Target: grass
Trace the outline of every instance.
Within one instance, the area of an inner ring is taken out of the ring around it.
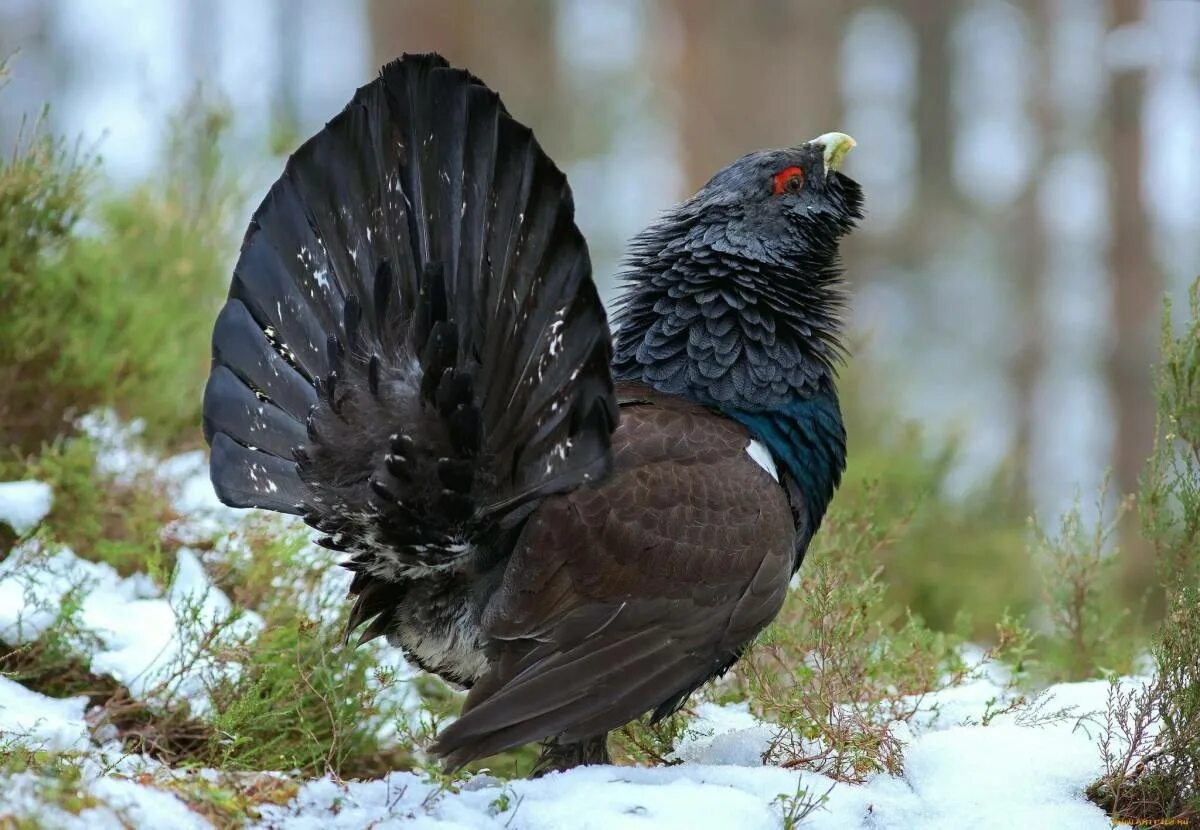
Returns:
[[[38,454],[24,459],[11,450],[8,460],[0,462],[0,480],[33,479],[49,484],[54,494],[52,510],[46,521],[44,536],[91,560],[108,563],[124,576],[140,571],[156,575],[161,585],[173,566],[173,551],[179,545],[163,531],[176,517],[159,483],[145,473],[133,481],[123,481],[102,473],[97,466],[97,447],[87,435],[56,438]],[[0,560],[4,557],[6,547],[0,547]]]
[[[305,774],[374,775],[415,764],[410,745],[394,745],[380,737],[384,726],[403,717],[397,698],[387,692],[398,683],[375,650],[343,648],[341,639],[347,606],[337,583],[327,584],[333,565],[328,557],[307,544],[307,533],[269,516],[190,546],[206,555],[217,585],[233,598],[236,613],[227,619],[211,620],[194,601],[176,610],[181,614],[180,657],[139,697],[111,678],[95,676],[88,670],[88,658],[99,642],[80,620],[81,602],[89,587],[83,583],[67,585],[57,595],[40,594],[26,614],[51,614],[52,622],[39,637],[21,646],[0,646],[0,672],[38,692],[58,697],[86,694],[95,708],[89,719],[98,730],[114,730],[128,751],[150,755],[173,765],[213,767],[231,772],[279,769]],[[127,573],[150,573],[163,591],[170,584],[176,543],[161,531],[170,511],[162,483],[149,471],[115,477],[105,472],[90,436],[62,438],[32,460],[9,459],[9,469],[53,484],[56,508],[21,546],[20,579],[29,586],[41,583],[50,555],[69,545],[78,556],[108,563]],[[211,716],[198,718],[179,697],[184,679],[201,677],[213,709]],[[234,634],[239,614],[252,610],[263,619],[262,632],[256,637]],[[234,674],[218,670],[233,662],[241,668]]]
[[[370,775],[411,765],[411,752],[405,747],[394,753],[385,749],[376,734],[385,723],[403,717],[401,712],[381,703],[381,694],[397,682],[369,650],[343,647],[341,643],[346,607],[339,593],[328,594],[314,605],[301,599],[301,593],[311,590],[330,565],[327,559],[304,559],[306,533],[292,532],[253,550],[254,563],[245,574],[258,573],[257,578],[284,574],[290,585],[272,577],[265,600],[256,607],[266,623],[262,633],[244,651],[245,667],[238,678],[211,690],[217,714],[212,725],[218,738],[203,749],[195,761],[228,770],[295,769],[311,775],[331,771],[341,775]],[[243,579],[243,584],[253,589],[255,579]],[[268,565],[258,572],[258,562]]]

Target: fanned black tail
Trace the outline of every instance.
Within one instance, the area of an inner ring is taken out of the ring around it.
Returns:
[[[611,340],[565,178],[493,93],[474,77],[430,56],[407,56],[384,67],[379,79],[359,89],[347,108],[296,152],[252,219],[213,339],[213,366],[204,401],[204,429],[212,448],[211,472],[218,494],[229,505],[298,513],[324,533],[323,545],[350,553],[360,599],[353,626],[383,611],[366,583],[445,567],[493,533],[518,523],[543,496],[572,488],[607,471],[609,439],[617,418],[609,367]]]

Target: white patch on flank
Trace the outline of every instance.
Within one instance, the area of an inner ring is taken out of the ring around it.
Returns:
[[[761,442],[752,439],[748,444],[746,448],[747,453],[756,463],[770,474],[772,478],[778,482],[779,478],[776,466],[770,451]]]

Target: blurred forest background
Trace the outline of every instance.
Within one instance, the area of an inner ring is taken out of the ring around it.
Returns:
[[[0,444],[28,453],[57,432],[75,404],[43,406],[47,368],[78,381],[113,349],[129,349],[129,362],[110,361],[78,404],[109,403],[149,421],[150,433],[174,444],[196,443],[209,328],[225,289],[241,230],[290,151],[334,114],[382,63],[406,51],[437,51],[488,81],[569,175],[601,289],[611,297],[625,239],[725,164],[753,148],[794,144],[835,128],[859,140],[845,170],[866,188],[868,219],[846,246],[847,275],[853,289],[854,354],[843,383],[851,433],[850,486],[878,478],[874,497],[897,504],[935,499],[939,510],[916,523],[888,576],[898,597],[937,624],[947,625],[966,602],[983,622],[996,619],[1004,606],[1036,607],[1037,585],[1029,578],[1026,517],[1035,512],[1049,526],[1080,494],[1087,522],[1137,487],[1155,433],[1153,379],[1164,294],[1180,298],[1200,270],[1200,3],[1189,0],[882,0],[878,2],[670,0],[344,0],[92,2],[88,0],[5,0],[0,6],[0,56],[14,55],[0,99],[0,145],[6,154],[31,134],[31,118],[50,103],[42,130],[68,139],[59,152],[101,159],[87,185],[105,201],[71,232],[116,241],[67,278],[77,307],[98,291],[123,310],[102,316],[91,309],[39,328],[19,312],[21,269],[9,262],[0,287],[0,381],[12,394],[0,406]],[[1135,530],[1126,535],[1128,597],[1138,597],[1150,571]],[[58,323],[110,333],[80,344],[72,364]],[[1105,498],[1094,498],[1110,469],[1114,483]],[[130,327],[148,333],[140,346],[129,345]]]

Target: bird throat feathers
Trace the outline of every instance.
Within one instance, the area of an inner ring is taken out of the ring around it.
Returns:
[[[664,393],[686,397],[704,405],[759,411],[775,410],[834,386],[838,364],[843,361],[842,320],[846,299],[834,241],[806,244],[789,257],[761,247],[732,244],[728,238],[675,214],[634,239],[624,277],[626,290],[618,302],[613,367],[617,379],[644,383]]]

